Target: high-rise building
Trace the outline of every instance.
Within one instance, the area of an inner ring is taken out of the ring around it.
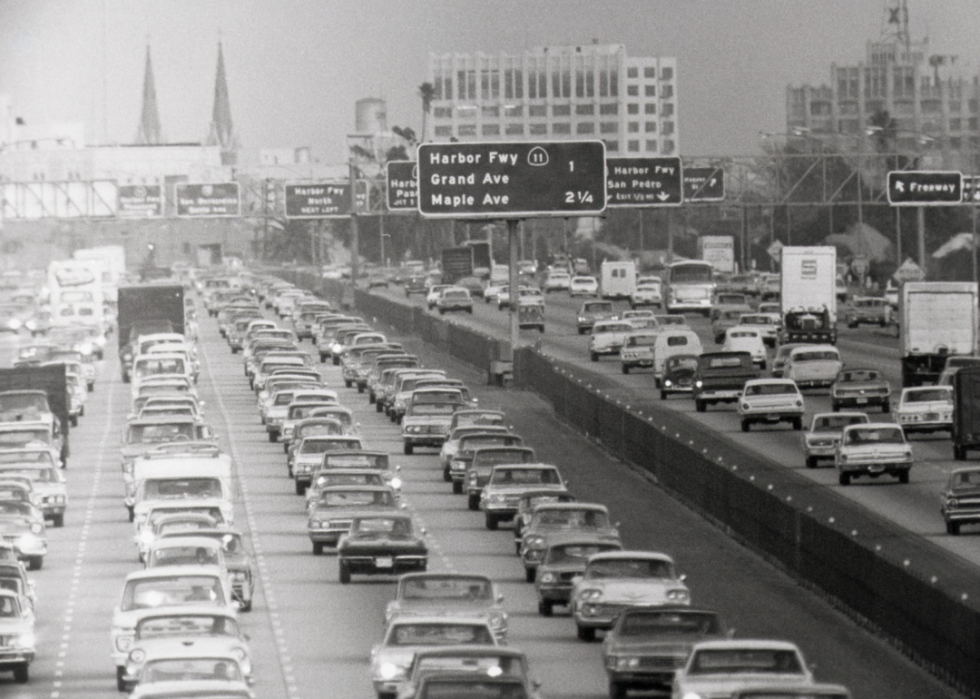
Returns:
[[[430,54],[428,80],[432,86],[431,114],[424,129],[423,139],[434,141],[494,141],[602,139],[608,153],[623,156],[677,155],[680,148],[678,125],[676,58],[629,57],[623,44],[593,44],[577,46],[539,47],[517,54],[498,53]]]
[[[830,84],[788,86],[786,93],[786,126],[789,133],[807,133],[822,139],[828,139],[842,150],[868,149],[874,144],[899,152],[916,153],[925,156],[925,165],[969,171],[980,153],[980,76],[964,77],[954,75],[957,57],[930,53],[928,39],[913,43],[909,37],[907,2],[898,0],[886,8],[885,30],[878,41],[868,41],[865,61],[854,65],[831,64]]]

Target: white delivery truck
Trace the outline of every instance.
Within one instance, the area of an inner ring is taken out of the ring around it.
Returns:
[[[94,326],[104,330],[103,279],[104,262],[100,260],[57,260],[50,263],[48,269],[48,288],[50,293],[51,323],[55,326],[82,325]]]
[[[781,277],[780,298],[783,323],[781,342],[820,343],[835,344],[837,339],[836,248],[832,246],[783,246],[781,253]]]
[[[730,274],[735,273],[736,269],[735,260],[734,240],[732,236],[717,236],[703,235],[698,238],[698,255],[701,260],[711,263],[716,272]]]
[[[636,289],[636,264],[632,261],[603,261],[601,265],[600,292],[603,299],[629,299]]]
[[[85,261],[94,260],[102,262],[102,284],[104,301],[112,305],[117,303],[118,288],[122,282],[126,267],[125,249],[119,245],[107,245],[97,247],[74,250],[73,258],[78,261]]]
[[[978,356],[978,284],[971,282],[904,282],[899,293],[899,323],[903,386],[907,387],[936,382],[945,365],[947,358],[953,356]]]

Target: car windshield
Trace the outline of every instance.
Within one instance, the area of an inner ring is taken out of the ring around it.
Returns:
[[[0,469],[0,480],[9,476],[14,476],[26,478],[37,483],[60,483],[56,470],[52,467],[49,468]]]
[[[458,406],[458,403],[423,403],[419,404],[413,403],[408,410],[408,416],[435,416],[452,415]]]
[[[162,443],[176,441],[191,441],[196,438],[194,423],[177,423],[174,424],[133,425],[129,428],[127,442],[131,444],[143,444]]]
[[[144,667],[140,683],[172,682],[176,681],[185,682],[205,680],[244,681],[238,663],[232,659],[224,658],[204,658],[182,657],[178,658],[148,661]]]
[[[34,412],[41,413],[50,411],[46,395],[38,393],[5,393],[0,395],[0,413],[9,412]]]
[[[384,469],[388,469],[388,458],[387,454],[343,454],[333,455],[327,454],[322,463],[325,468],[361,468]]]
[[[967,471],[960,471],[951,475],[951,485],[954,490],[974,490],[980,487],[980,470],[971,470]]]
[[[479,450],[474,455],[474,465],[490,466],[498,464],[529,463],[533,460],[534,456],[533,452],[520,449],[494,449],[492,450]]]
[[[127,611],[185,604],[196,605],[225,605],[225,601],[220,579],[216,576],[175,575],[128,581],[125,589],[121,606],[121,611]]]
[[[33,507],[28,503],[10,500],[0,501],[0,516],[29,517],[33,514]]]
[[[493,473],[490,483],[496,485],[559,484],[561,480],[557,470],[551,469],[496,468]]]
[[[0,430],[0,447],[17,447],[36,443],[49,444],[51,441],[50,431],[43,427],[33,428],[6,429]]]
[[[618,546],[611,544],[604,545],[596,544],[564,544],[551,547],[545,557],[545,563],[551,565],[580,564],[584,566],[588,559],[595,554],[609,551],[618,550]]]
[[[568,528],[591,527],[600,528],[609,526],[608,517],[606,513],[600,510],[587,508],[583,509],[549,509],[535,511],[532,522],[531,528],[538,526]]]
[[[592,303],[586,303],[583,307],[583,312],[588,313],[612,313],[613,307],[611,302],[596,302]]]
[[[754,673],[803,674],[804,670],[800,662],[798,654],[791,650],[777,649],[754,648],[752,649],[703,649],[696,652],[690,663],[688,671],[688,675]]]
[[[392,492],[381,490],[351,490],[347,491],[328,491],[321,494],[318,505],[330,507],[357,507],[373,505],[393,507],[395,503]]]
[[[586,577],[590,579],[617,578],[674,578],[671,562],[665,560],[653,559],[613,558],[593,561],[587,566]]]
[[[147,358],[137,361],[134,371],[135,375],[140,378],[153,375],[166,374],[183,374],[185,371],[185,361],[181,358],[154,359]]]
[[[220,560],[217,548],[188,545],[171,545],[167,544],[155,549],[151,553],[149,567],[171,566],[178,565],[220,565]]]
[[[897,427],[863,428],[857,428],[845,431],[844,436],[844,444],[848,445],[869,444],[904,444],[905,440],[901,428]]]
[[[916,402],[952,401],[952,388],[944,387],[939,388],[929,388],[912,390],[906,391],[903,397],[903,402],[911,403]]]
[[[798,351],[791,355],[791,360],[795,362],[818,361],[839,361],[840,358],[838,353],[832,350],[810,350],[802,352]]]
[[[846,382],[868,382],[881,380],[881,376],[880,372],[872,370],[854,370],[841,373],[837,381]]]
[[[500,681],[486,681],[475,678],[471,679],[436,678],[425,683],[416,699],[528,699],[527,691],[522,682],[514,680]]]
[[[331,438],[327,439],[323,439],[307,437],[302,442],[299,452],[303,454],[319,454],[333,450],[346,450],[360,447],[359,442],[355,442],[348,439],[339,440]]]
[[[493,597],[493,587],[490,581],[483,578],[448,575],[444,576],[429,576],[418,578],[408,578],[402,581],[399,597],[408,600],[448,600],[471,601],[491,601]]]
[[[866,415],[845,415],[835,414],[833,415],[823,415],[815,418],[812,428],[812,432],[841,432],[846,426],[865,423],[868,421]]]
[[[699,612],[671,611],[650,611],[627,614],[617,631],[621,636],[657,636],[665,634],[702,635],[717,635],[723,632],[717,615]]]
[[[445,646],[471,644],[494,645],[494,639],[492,634],[486,625],[469,623],[409,623],[396,624],[388,635],[387,645],[400,646]]]
[[[733,368],[741,367],[743,364],[743,360],[742,356],[723,356],[719,357],[712,357],[707,360],[707,366],[712,369]]]
[[[404,537],[411,536],[413,528],[411,520],[407,517],[373,517],[369,518],[359,518],[354,521],[351,528],[351,533],[363,536],[387,536]]]
[[[796,386],[792,383],[766,383],[746,386],[745,391],[746,395],[758,396],[767,395],[775,395],[794,394],[798,393]]]
[[[693,370],[697,368],[697,359],[693,357],[675,358],[667,359],[666,367],[668,370],[675,369],[686,369]]]
[[[217,478],[195,478],[173,479],[165,478],[163,479],[147,479],[144,483],[143,489],[144,499],[189,498],[201,498],[222,497],[221,481]]]

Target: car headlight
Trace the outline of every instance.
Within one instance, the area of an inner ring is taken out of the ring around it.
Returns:
[[[506,499],[503,495],[499,494],[494,494],[488,499],[492,503],[499,504],[504,503]]]
[[[30,529],[32,534],[41,534],[44,529],[43,524],[37,522],[31,523]]]
[[[125,652],[130,648],[134,640],[134,636],[130,634],[125,634],[117,637],[115,641],[115,644],[118,651]]]
[[[673,602],[686,603],[690,601],[690,595],[688,591],[684,589],[675,589],[667,591],[666,597],[669,601]]]
[[[545,543],[544,538],[540,536],[534,536],[528,538],[526,542],[529,548],[542,548]]]
[[[38,325],[36,320],[32,318],[25,323],[25,327],[29,330],[33,331],[37,329]]]
[[[404,675],[404,669],[400,666],[389,662],[382,663],[379,669],[379,674],[383,680],[391,680]]]
[[[391,479],[390,484],[394,489],[400,489],[402,486],[402,481],[399,477],[395,477]]]
[[[584,601],[596,601],[602,598],[602,591],[598,589],[585,589],[579,592],[579,598]]]
[[[947,501],[947,507],[950,509],[954,509],[958,508],[959,504],[958,500],[954,498],[952,498]]]
[[[36,641],[35,634],[28,632],[27,632],[13,636],[11,640],[12,641],[12,645],[24,648],[34,648]]]
[[[19,330],[23,325],[22,321],[18,318],[11,318],[8,322],[8,328],[15,330]]]
[[[130,652],[128,657],[131,662],[136,663],[141,663],[145,660],[146,654],[143,649],[137,648]]]
[[[548,572],[543,574],[539,577],[540,583],[552,583],[556,581],[556,577],[554,573]]]
[[[742,405],[743,410],[749,410],[751,406],[746,402],[743,402]]]
[[[237,582],[244,582],[247,578],[245,571],[236,571],[232,573],[232,579]]]
[[[153,531],[145,530],[139,534],[139,539],[141,543],[147,546],[153,542],[154,538]]]
[[[493,611],[488,616],[488,620],[489,624],[493,627],[499,627],[503,625],[506,621],[507,617],[506,613],[499,611]]]
[[[702,388],[703,387],[703,383],[701,380],[697,380],[694,385],[698,388]]]

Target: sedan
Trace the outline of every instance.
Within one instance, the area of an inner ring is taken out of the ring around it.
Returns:
[[[767,356],[766,346],[762,335],[758,329],[738,325],[727,330],[722,350],[726,352],[749,352],[755,365],[764,370],[766,368]]]
[[[355,515],[348,535],[342,538],[338,546],[338,557],[339,579],[342,584],[350,584],[352,574],[374,574],[393,575],[415,571],[423,572],[427,569],[428,551],[424,538],[425,531],[416,528],[409,514],[393,513],[387,514]]]
[[[819,459],[833,459],[844,428],[849,425],[856,424],[867,424],[869,420],[867,414],[862,412],[834,412],[814,414],[810,428],[804,435],[803,443],[806,467],[815,468]]]
[[[598,296],[599,292],[599,284],[595,277],[589,276],[576,276],[571,278],[569,286],[569,295],[573,297],[578,296]]]
[[[945,523],[947,533],[951,535],[958,535],[962,524],[980,524],[980,466],[957,468],[951,472],[941,494],[941,510]]]
[[[678,699],[682,697],[730,697],[741,689],[759,684],[808,686],[814,684],[813,676],[797,646],[789,642],[773,640],[749,640],[742,639],[705,641],[695,644],[683,667],[678,670],[673,680],[672,696]]]
[[[891,411],[890,403],[891,387],[880,371],[871,369],[849,369],[839,373],[831,388],[831,398],[832,410],[837,411],[842,408],[865,409],[869,407],[880,407],[883,414]]]
[[[927,386],[903,389],[896,412],[898,423],[907,435],[912,432],[952,431],[953,389],[949,386]]]

